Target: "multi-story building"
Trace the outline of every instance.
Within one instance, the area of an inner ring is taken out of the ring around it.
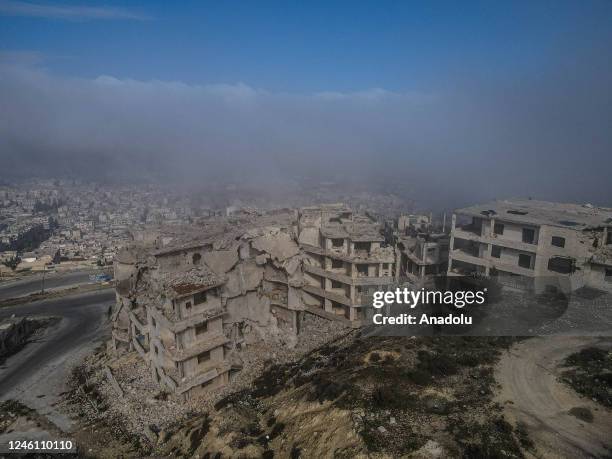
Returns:
[[[190,398],[228,383],[232,371],[239,368],[239,348],[269,335],[288,343],[299,331],[302,308],[301,295],[301,257],[292,230],[293,212],[274,216],[277,226],[267,226],[268,221],[251,221],[245,226],[239,221],[219,221],[209,227],[181,227],[176,235],[169,231],[145,231],[134,236],[134,242],[118,254],[115,260],[115,272],[117,300],[113,317],[113,349],[135,349],[148,364],[154,379],[167,390]]]
[[[162,387],[189,398],[227,383],[241,366],[241,349],[253,342],[270,339],[285,345],[295,343],[305,311],[357,327],[364,321],[372,290],[384,289],[397,279],[395,249],[385,243],[378,225],[369,217],[356,214],[341,204],[312,208],[273,211],[259,215],[256,211],[225,218],[212,218],[197,225],[135,233],[133,243],[115,256],[116,302],[113,320],[112,345],[117,350],[124,348],[137,351],[149,365],[153,377]]]
[[[329,318],[343,320],[352,326],[360,326],[367,317],[366,308],[371,305],[369,294],[375,290],[383,289],[394,282],[397,276],[395,251],[393,247],[386,245],[378,224],[366,216],[354,214],[350,209],[341,204],[300,208],[298,224],[299,243],[307,258],[303,266],[304,275],[303,298],[306,311]]]
[[[164,377],[164,384],[170,386],[174,392],[181,394],[187,392],[195,396],[200,390],[222,386],[228,382],[230,366],[226,359],[224,345],[229,342],[223,332],[223,317],[224,313],[219,292],[219,288],[225,281],[205,267],[199,267],[183,272],[165,273],[160,280],[164,301],[161,308],[147,308],[147,322],[149,329],[149,356],[152,362],[151,368],[155,381],[160,382]]]
[[[472,275],[496,277],[501,284],[524,289],[533,289],[537,292],[548,291],[570,291],[586,286],[612,290],[612,209],[595,207],[591,205],[564,204],[532,200],[503,200],[457,210],[453,216],[448,271],[449,275]]]
[[[397,244],[400,254],[400,277],[406,277],[411,283],[420,284],[429,276],[443,275],[447,273],[449,246],[449,235],[442,233],[415,232],[411,234],[401,235],[397,236]]]

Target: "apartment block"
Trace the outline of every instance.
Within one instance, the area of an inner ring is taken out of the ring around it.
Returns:
[[[298,222],[299,244],[306,257],[303,264],[304,280],[302,297],[306,311],[332,319],[343,321],[355,327],[361,326],[367,315],[367,307],[371,305],[370,295],[374,290],[384,289],[397,279],[395,249],[385,243],[380,226],[368,216],[357,214],[345,206],[339,204],[322,206],[300,208]]]
[[[446,274],[448,266],[449,243],[450,237],[448,234],[440,233],[434,233],[418,233],[398,236],[397,246],[400,252],[400,276],[406,278],[411,282],[417,284],[423,283],[428,276],[433,276]]]
[[[503,200],[457,210],[453,216],[448,271],[449,275],[459,275],[493,277],[506,286],[539,292],[548,291],[568,292],[586,286],[612,291],[612,209],[595,207],[589,204],[581,205],[529,200]]]

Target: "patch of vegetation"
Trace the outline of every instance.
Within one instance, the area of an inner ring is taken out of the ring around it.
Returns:
[[[407,370],[404,374],[406,378],[416,385],[421,386],[426,386],[430,385],[433,381],[432,375],[428,372],[423,370],[417,369]]]
[[[285,426],[286,425],[282,423],[278,423],[276,424],[275,424],[271,431],[269,435],[270,437],[270,439],[276,438],[284,430]]]
[[[2,260],[2,264],[13,271],[15,270],[21,261],[22,260],[18,257],[16,256],[9,259]]]
[[[417,365],[418,369],[433,376],[449,376],[455,374],[459,368],[456,363],[450,356],[443,354],[437,354],[423,350],[418,352],[418,357],[419,361]]]
[[[516,426],[515,431],[516,436],[520,444],[524,449],[531,450],[536,446],[529,436],[527,426],[524,422],[519,421]]]
[[[579,393],[588,397],[608,407],[612,407],[612,353],[603,349],[592,347],[588,347],[567,357],[563,365],[569,368],[562,373],[561,380],[570,386]]]
[[[193,426],[188,435],[189,447],[188,455],[192,456],[200,445],[203,439],[209,431],[211,422],[209,415],[205,415],[195,426]]]
[[[514,430],[511,424],[506,421],[502,416],[483,423],[473,422],[456,424],[450,430],[453,435],[455,440],[460,446],[463,452],[463,458],[470,459],[482,459],[523,458],[524,456],[518,443],[513,434]]]
[[[574,408],[570,409],[568,413],[573,416],[574,416],[584,422],[591,423],[592,423],[594,418],[592,413],[589,408],[583,407],[572,407]]]
[[[300,459],[302,451],[301,450],[297,445],[293,445],[290,454],[290,459]]]
[[[8,400],[0,403],[0,434],[3,434],[16,418],[20,416],[30,416],[35,412],[20,402],[13,400]]]
[[[427,395],[420,400],[423,411],[434,414],[443,415],[447,415],[452,411],[453,407],[453,403],[442,397],[434,395]]]
[[[329,376],[317,374],[312,378],[312,385],[311,400],[317,400],[321,403],[328,401],[332,401],[337,399],[352,388],[351,384],[346,383],[336,382]]]
[[[371,398],[371,409],[388,410],[393,409],[398,410],[402,410],[416,407],[418,401],[417,397],[395,385],[381,385],[383,386],[378,386],[372,391]]]
[[[415,432],[407,426],[402,429],[402,433],[399,437],[388,431],[379,431],[379,423],[370,421],[366,421],[359,433],[369,452],[387,452],[392,451],[395,455],[400,456],[408,454],[417,450],[425,444],[426,438]]]

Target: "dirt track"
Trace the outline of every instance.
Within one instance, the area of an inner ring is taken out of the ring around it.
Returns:
[[[584,347],[595,345],[606,348],[612,348],[612,338],[582,337],[548,337],[529,339],[514,346],[503,356],[496,370],[496,379],[501,386],[498,396],[498,401],[505,406],[505,412],[510,419],[523,422],[528,426],[529,436],[535,442],[537,450],[536,457],[565,457],[569,458],[590,457],[612,457],[612,411],[576,393],[571,389],[557,380],[559,373],[558,365],[566,356]],[[584,422],[567,413],[572,407],[588,407],[595,417],[592,423]]]

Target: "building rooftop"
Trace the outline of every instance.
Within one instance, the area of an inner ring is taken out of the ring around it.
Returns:
[[[345,223],[341,224],[327,225],[321,228],[321,234],[328,238],[347,238],[354,242],[381,242],[385,240],[380,233],[378,227],[373,224],[363,224]]]
[[[205,266],[199,267],[184,271],[168,272],[163,274],[161,278],[162,285],[165,292],[170,293],[170,298],[177,298],[195,293],[219,286],[225,282],[224,278],[218,276]]]
[[[526,199],[500,200],[456,210],[456,214],[468,215],[483,218],[494,218],[515,223],[537,225],[548,225],[579,230],[612,226],[612,209],[597,207],[587,204],[575,204],[559,203]]]

